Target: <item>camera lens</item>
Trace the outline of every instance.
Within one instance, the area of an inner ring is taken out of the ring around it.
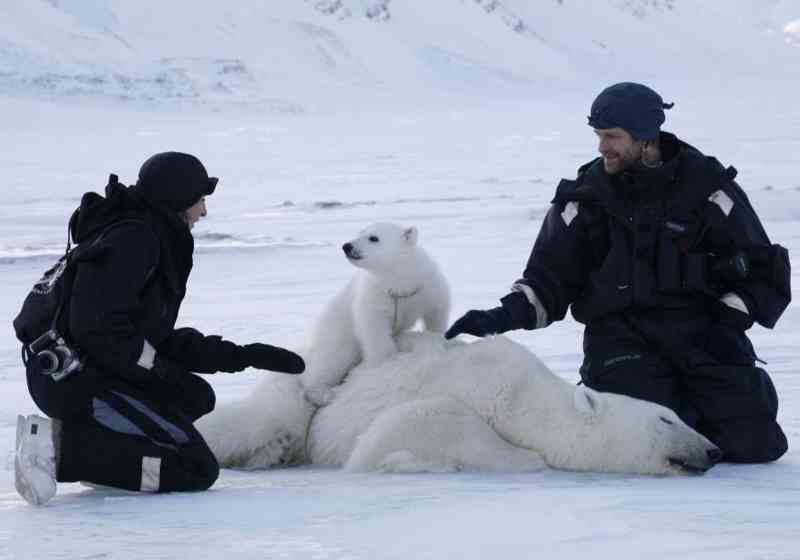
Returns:
[[[60,360],[58,355],[54,352],[50,350],[44,350],[36,354],[35,358],[41,373],[46,375],[50,375],[59,370],[60,366]]]

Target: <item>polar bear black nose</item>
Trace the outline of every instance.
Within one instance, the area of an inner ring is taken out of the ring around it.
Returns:
[[[723,453],[720,449],[716,448],[707,451],[707,455],[710,461],[714,464],[718,462],[722,459]]]
[[[352,251],[353,247],[352,243],[348,243],[350,242],[343,244],[342,248],[345,253],[345,254],[349,254]]]

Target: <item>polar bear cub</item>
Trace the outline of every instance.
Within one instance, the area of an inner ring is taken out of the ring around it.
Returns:
[[[418,245],[418,229],[390,223],[375,223],[363,230],[358,237],[344,244],[342,249],[349,262],[357,268],[355,275],[324,309],[312,332],[306,363],[306,371],[302,376],[306,399],[318,406],[324,406],[333,398],[332,388],[340,383],[348,372],[359,363],[372,366],[380,363],[398,351],[394,336],[410,329],[421,319],[427,331],[442,333],[447,329],[450,305],[450,291],[446,279],[428,253]]]

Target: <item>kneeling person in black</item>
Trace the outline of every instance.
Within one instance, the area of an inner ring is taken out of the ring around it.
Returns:
[[[69,297],[59,318],[59,331],[80,351],[83,368],[60,380],[44,373],[35,358],[27,362],[27,378],[30,395],[49,419],[33,415],[19,418],[15,470],[17,491],[32,504],[41,505],[55,494],[57,482],[82,481],[130,490],[159,492],[209,489],[219,475],[218,463],[192,422],[215,408],[215,394],[209,383],[193,373],[237,372],[249,367],[297,374],[304,370],[303,358],[287,350],[260,343],[240,345],[187,328],[174,328],[191,269],[194,244],[191,227],[206,214],[205,197],[213,193],[217,183],[195,156],[174,152],[156,154],[142,165],[137,184],[127,189],[112,178],[104,196],[87,192],[70,221],[70,233],[80,250]]]
[[[783,247],[771,243],[743,190],[734,181],[736,172],[661,129],[666,106],[658,94],[642,84],[620,83],[605,89],[592,104],[589,122],[598,138],[600,157],[579,168],[577,180],[562,180],[541,228],[522,276],[498,308],[470,311],[451,326],[447,338],[463,333],[479,336],[521,328],[535,329],[563,319],[569,306],[575,319],[585,324],[582,380],[590,388],[649,400],[669,407],[724,451],[724,460],[734,462],[775,461],[787,451],[787,440],[776,420],[779,400],[769,375],[755,364],[756,356],[745,332],[755,321],[771,329],[791,300],[789,255]]]

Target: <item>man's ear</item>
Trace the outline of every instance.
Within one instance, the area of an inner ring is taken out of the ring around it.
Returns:
[[[411,245],[416,245],[418,238],[418,232],[417,228],[412,226],[404,230],[403,235],[404,239]]]
[[[599,414],[603,405],[603,396],[588,387],[580,386],[575,389],[574,396],[574,405],[577,411],[583,415],[589,417],[595,416]]]

